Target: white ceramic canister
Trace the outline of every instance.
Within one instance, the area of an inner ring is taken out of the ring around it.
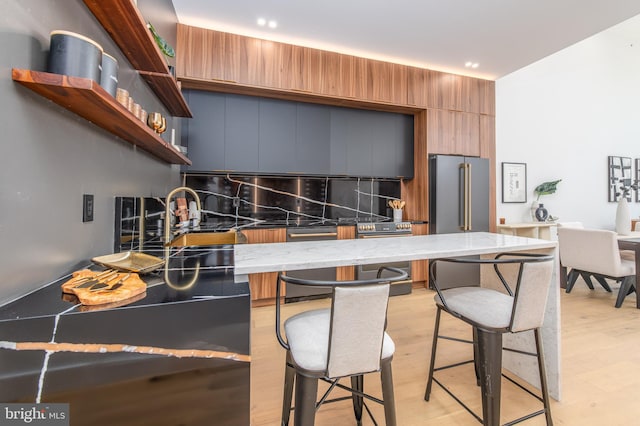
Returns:
[[[101,46],[94,41],[82,35],[67,31],[61,30],[55,30],[50,33],[50,49],[48,59],[48,72],[58,74],[91,79],[99,83],[101,79],[101,73],[100,69],[103,50]]]
[[[104,52],[103,51],[101,62],[101,72],[100,85],[110,94],[114,97],[116,97],[116,94],[118,82],[118,63],[116,59],[112,56]]]

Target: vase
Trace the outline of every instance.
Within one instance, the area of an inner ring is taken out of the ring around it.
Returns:
[[[631,223],[629,206],[626,197],[621,197],[618,203],[616,211],[616,218],[615,229],[618,234],[625,235],[629,235],[631,232]]]
[[[537,220],[536,217],[536,211],[540,205],[538,201],[536,200],[537,201],[533,201],[530,208],[530,213],[531,221],[535,222]]]
[[[544,222],[547,220],[548,216],[548,212],[546,208],[544,208],[544,204],[540,203],[538,207],[535,211],[535,218],[540,222]]]

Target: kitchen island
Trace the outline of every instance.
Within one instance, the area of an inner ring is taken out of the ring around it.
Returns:
[[[552,241],[483,232],[430,235],[376,239],[369,239],[240,245],[235,246],[235,272],[238,282],[246,281],[246,274],[342,266],[479,255],[486,256],[504,252],[543,252],[556,254],[557,243]],[[558,267],[554,267],[552,289],[549,293],[542,332],[550,396],[557,400],[561,398],[560,341],[560,317]],[[535,358],[506,351],[503,355],[503,366],[533,385],[539,386],[538,372]],[[504,336],[505,346],[529,351],[534,348],[533,337],[528,333]],[[481,284],[491,286],[495,284],[487,273],[481,269]]]
[[[119,306],[85,306],[63,295],[59,286],[71,277],[66,275],[17,300],[0,307],[0,401],[20,403],[68,403],[71,425],[135,425],[146,424],[169,425],[249,425],[250,365],[250,297],[248,283],[234,283],[232,246],[188,247],[166,251],[157,243],[157,250],[145,249],[146,253],[168,258],[167,266],[141,277],[147,284],[146,292],[139,300]],[[84,262],[73,269],[101,269],[90,262]]]

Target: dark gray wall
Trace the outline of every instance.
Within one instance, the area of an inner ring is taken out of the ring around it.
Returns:
[[[168,114],[81,0],[0,0],[0,108],[0,208],[0,240],[3,245],[0,257],[0,305],[58,277],[80,262],[95,256],[113,252],[114,196],[163,196],[180,183],[179,168],[165,163],[12,81],[10,72],[13,67],[45,71],[51,30],[61,29],[79,33],[93,39],[119,61],[119,86],[128,90],[136,100],[148,110]],[[145,17],[153,22],[167,40],[175,42],[175,34],[165,34],[175,28],[176,17],[170,0],[140,1],[139,5]],[[82,196],[85,192],[95,195],[94,222],[82,223]],[[143,9],[153,7],[153,18],[148,18]],[[170,138],[170,129],[164,138]]]

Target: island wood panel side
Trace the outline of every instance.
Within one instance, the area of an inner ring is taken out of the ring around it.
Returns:
[[[417,261],[412,261],[411,274],[413,285],[423,286],[428,289],[428,274],[429,260],[419,260]],[[413,224],[412,227],[413,235],[425,235],[429,234],[429,228],[428,224]]]
[[[262,273],[249,274],[249,284],[251,292],[251,301],[265,300],[269,303],[275,302],[276,290],[277,272]],[[286,228],[271,228],[269,229],[256,229],[242,230],[242,232],[247,238],[247,244],[286,242]],[[286,290],[283,285],[281,297],[284,297]]]
[[[355,280],[355,266],[345,266],[343,267],[338,267],[336,273],[337,279],[338,281],[347,280]],[[338,240],[349,239],[355,239],[355,226],[337,226]]]

